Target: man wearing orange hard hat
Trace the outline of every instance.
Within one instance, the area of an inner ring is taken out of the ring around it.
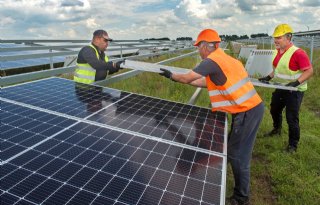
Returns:
[[[273,72],[267,76],[259,79],[261,81],[269,81],[273,78],[275,82],[285,83],[288,86],[298,87],[298,91],[293,91],[277,89],[274,91],[272,95],[270,112],[273,119],[273,129],[264,136],[280,136],[282,127],[282,112],[285,107],[286,109],[286,115],[289,131],[289,137],[288,144],[286,148],[287,152],[291,153],[296,151],[300,137],[299,114],[299,110],[301,105],[304,93],[307,89],[307,85],[306,81],[313,75],[313,69],[307,54],[301,49],[293,45],[292,40],[293,29],[287,24],[280,24],[275,29],[273,35],[276,51],[274,52],[272,64],[273,66]]]
[[[206,29],[200,32],[194,45],[198,47],[199,53],[203,61],[187,74],[183,74],[173,73],[165,69],[160,69],[164,72],[160,74],[174,81],[189,84],[198,87],[204,87],[208,89],[213,112],[220,111],[232,114],[232,118],[231,129],[228,138],[228,149],[227,147],[228,160],[231,164],[234,176],[235,185],[233,194],[229,201],[233,204],[249,204],[250,165],[251,157],[255,139],[264,111],[264,106],[262,101],[248,77],[248,75],[240,61],[226,54],[219,46],[221,40],[217,32],[211,29]]]

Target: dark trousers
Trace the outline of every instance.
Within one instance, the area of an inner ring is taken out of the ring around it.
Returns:
[[[304,92],[296,91],[292,91],[276,89],[272,94],[272,98],[270,106],[271,106],[270,112],[273,119],[273,124],[274,128],[281,128],[282,126],[282,113],[284,109],[285,107],[286,109],[286,119],[288,124],[289,130],[289,145],[296,147],[297,147],[300,137],[299,114],[299,112],[302,101],[304,94]]]
[[[250,110],[232,115],[232,121],[231,128],[228,139],[228,147],[227,154],[228,160],[231,164],[232,169],[234,177],[235,184],[233,196],[240,200],[244,200],[248,199],[249,195],[250,175],[250,163],[255,140],[257,132],[263,116],[264,110],[264,104],[260,102],[260,104]]]

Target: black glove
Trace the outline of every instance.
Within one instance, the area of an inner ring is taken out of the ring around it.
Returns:
[[[297,79],[296,81],[290,82],[287,84],[286,85],[286,86],[295,87],[299,86],[300,84],[300,83]]]
[[[120,70],[113,65],[115,65],[112,61],[108,61],[110,62],[107,62],[107,70],[110,72],[108,73],[109,75],[115,73],[119,71]]]
[[[121,60],[115,63],[114,66],[118,69],[123,69],[123,68],[119,66],[123,63],[125,63],[125,59],[123,60]]]
[[[272,79],[268,74],[267,76],[259,78],[257,79],[261,82],[268,82]]]
[[[160,74],[161,75],[172,80],[172,72],[166,69],[162,68],[159,69],[164,72],[158,74]]]

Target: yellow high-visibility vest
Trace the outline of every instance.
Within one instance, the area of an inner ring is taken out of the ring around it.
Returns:
[[[303,72],[300,70],[294,71],[290,70],[289,66],[290,60],[294,52],[299,49],[299,48],[295,46],[291,46],[283,55],[280,59],[274,72],[274,77],[273,81],[286,84],[290,82],[295,81],[301,76]],[[298,86],[297,87],[299,91],[303,91],[307,90],[307,83],[305,82]],[[276,50],[273,55],[273,59],[272,62],[273,62],[277,54],[277,50]]]
[[[95,83],[96,70],[93,68],[87,63],[77,63],[77,67],[74,74],[74,81],[81,83],[90,84],[92,84],[94,81]],[[96,48],[92,45],[89,46],[91,47],[95,50],[97,58],[100,59],[99,53],[98,52]],[[109,60],[107,56],[105,56],[105,62],[109,62],[107,61]]]

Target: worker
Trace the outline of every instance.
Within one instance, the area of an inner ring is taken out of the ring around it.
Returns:
[[[172,73],[171,71],[161,68],[161,75],[166,77],[174,81],[192,85],[198,87],[207,87],[209,94],[212,108],[212,112],[219,111],[231,113],[232,117],[231,129],[229,134],[227,152],[228,156],[228,160],[231,164],[234,176],[235,185],[233,195],[227,200],[232,204],[249,204],[250,165],[251,157],[255,139],[264,111],[264,106],[260,97],[249,80],[246,72],[241,62],[226,54],[219,46],[221,40],[217,32],[211,29],[206,29],[200,32],[194,45],[198,47],[199,53],[203,61],[191,71],[185,74]]]
[[[313,74],[313,69],[307,54],[301,49],[293,45],[292,40],[293,29],[287,24],[280,24],[275,29],[273,35],[276,50],[274,53],[272,62],[273,70],[268,76],[260,78],[259,81],[270,81],[273,77],[275,82],[285,83],[288,86],[297,87],[298,91],[293,91],[277,89],[273,92],[270,107],[270,111],[273,121],[273,129],[264,135],[267,136],[280,136],[282,127],[282,112],[286,107],[286,119],[288,124],[289,130],[288,134],[289,136],[288,144],[285,150],[290,153],[296,152],[300,136],[299,116],[299,112],[304,93],[307,89],[307,81]]]
[[[104,53],[112,39],[108,37],[108,33],[104,30],[96,30],[93,34],[93,36],[91,44],[82,48],[78,54],[77,63],[77,67],[74,74],[74,81],[81,83],[90,84],[94,83],[95,81],[104,80],[108,74],[112,74],[119,71],[121,69],[120,64],[125,62],[123,60],[116,62],[109,61],[108,57]]]

